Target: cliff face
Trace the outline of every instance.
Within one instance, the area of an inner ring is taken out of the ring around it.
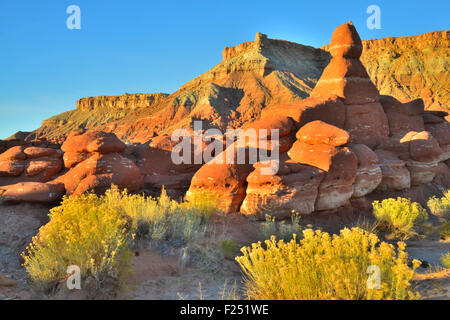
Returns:
[[[104,96],[83,98],[77,101],[77,108],[52,117],[43,121],[42,126],[35,131],[38,137],[55,138],[61,137],[67,135],[70,131],[78,129],[88,129],[95,128],[108,123],[116,121],[130,115],[138,113],[140,109],[155,110],[167,98],[168,94],[158,93],[156,94],[126,94],[119,96]]]
[[[363,41],[364,51],[361,59],[371,78],[379,90],[381,94],[393,96],[400,100],[408,100],[418,98],[422,98],[427,109],[450,111],[450,31],[437,31],[416,36],[395,38],[391,37],[377,40]]]
[[[270,39],[265,35],[258,33],[253,42],[246,42],[234,47],[228,47],[223,50],[223,62],[185,84],[176,92],[170,95],[164,94],[141,94],[112,97],[107,96],[83,98],[78,101],[76,110],[66,112],[44,121],[42,127],[36,131],[38,135],[50,138],[62,136],[73,130],[80,128],[95,128],[116,133],[120,138],[132,141],[143,142],[156,135],[169,133],[176,128],[191,128],[194,120],[201,120],[205,129],[212,127],[221,129],[236,128],[259,117],[264,108],[280,104],[288,104],[306,98],[315,86],[330,58],[327,47],[319,49],[281,40]],[[361,60],[371,79],[382,94],[391,95],[400,100],[423,98],[427,109],[449,110],[450,103],[449,54],[449,31],[440,31],[417,36],[363,41],[364,48]]]
[[[88,112],[103,109],[116,109],[114,110],[126,109],[149,108],[163,101],[169,94],[158,93],[156,94],[126,94],[119,96],[104,96],[82,98],[76,102],[77,110],[85,111]]]
[[[121,138],[133,141],[143,142],[157,134],[169,133],[175,128],[191,128],[194,120],[202,120],[204,128],[214,127],[222,130],[239,127],[245,123],[258,117],[262,109],[272,105],[288,103],[308,97],[309,93],[314,87],[324,68],[329,63],[330,55],[323,50],[286,41],[269,39],[265,35],[258,33],[254,41],[241,44],[235,47],[227,48],[223,51],[223,61],[212,69],[188,82],[172,95],[126,95],[118,97],[105,97],[85,98],[78,101],[76,110],[67,112],[44,121],[43,125],[38,131],[38,135],[53,136],[64,135],[77,127],[86,128],[97,127],[102,130],[115,132]]]

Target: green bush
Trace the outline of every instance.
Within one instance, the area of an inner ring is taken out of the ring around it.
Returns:
[[[386,199],[381,202],[375,201],[372,205],[374,214],[378,221],[377,227],[382,231],[389,232],[396,238],[403,240],[406,240],[418,235],[419,230],[424,227],[424,224],[428,217],[426,210],[421,207],[417,202],[412,202],[408,199],[398,197],[397,199]]]
[[[224,257],[228,259],[234,259],[234,258],[239,251],[239,249],[235,241],[231,239],[225,239],[220,242],[220,249]]]
[[[243,256],[235,258],[245,273],[245,294],[249,299],[266,300],[326,300],[343,299],[347,300],[368,299],[417,299],[419,295],[410,288],[414,273],[420,262],[414,259],[412,269],[408,267],[408,259],[404,243],[399,241],[397,251],[394,246],[385,242],[380,243],[378,237],[361,229],[354,228],[341,230],[340,235],[331,236],[327,233],[310,229],[303,230],[303,239],[298,243],[295,238],[287,243],[282,240],[278,241],[273,237],[265,242],[264,248],[260,242],[241,249]],[[380,278],[379,288],[372,288],[368,286],[368,272],[370,266],[377,266],[380,271]]]

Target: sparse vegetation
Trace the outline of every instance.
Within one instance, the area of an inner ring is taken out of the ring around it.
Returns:
[[[397,251],[394,246],[385,242],[380,243],[377,236],[358,228],[346,229],[341,230],[340,235],[331,236],[327,233],[310,229],[303,230],[303,239],[298,243],[295,238],[287,243],[282,240],[277,242],[275,236],[264,242],[268,248],[264,249],[261,242],[240,249],[244,255],[236,258],[246,276],[245,289],[246,296],[251,299],[278,299],[282,300],[325,299],[414,299],[418,298],[418,294],[411,289],[410,285],[414,275],[414,271],[421,262],[414,260],[412,269],[408,267],[408,261],[404,243],[399,241]],[[368,278],[367,271],[371,265],[380,267],[380,289],[368,289],[367,282]]]
[[[266,220],[261,224],[261,228],[259,233],[261,240],[269,239],[271,236],[275,236],[277,239],[281,239],[287,242],[293,239],[294,234],[296,235],[296,239],[301,239],[302,235],[302,228],[300,225],[300,215],[293,212],[290,224],[283,221],[278,221],[273,217],[266,215]]]
[[[444,192],[444,196],[442,198],[438,198],[434,196],[429,199],[427,203],[431,213],[436,216],[439,217],[442,224],[439,227],[439,233],[441,238],[445,240],[450,239],[450,190],[446,191],[448,192]]]
[[[228,259],[232,259],[238,254],[239,250],[239,249],[236,243],[233,239],[225,239],[220,242],[220,249],[224,257]]]
[[[223,300],[241,300],[241,298],[239,294],[239,292],[236,281],[235,280],[233,284],[229,289],[228,286],[228,282],[227,279],[224,283],[223,289],[222,290],[220,294],[220,299]]]
[[[427,204],[432,214],[437,216],[446,220],[450,220],[450,190],[446,191],[448,192],[445,192],[443,197],[438,199],[435,195],[428,200]]]
[[[425,209],[421,207],[417,202],[412,202],[408,199],[398,197],[397,199],[386,199],[381,202],[375,201],[372,205],[374,214],[378,221],[377,226],[378,229],[384,232],[390,232],[392,236],[398,239],[406,240],[419,235],[419,231],[424,227],[425,222],[428,218],[428,215]]]
[[[441,239],[448,240],[450,239],[450,221],[448,221],[444,223],[439,227],[439,232]]]
[[[209,219],[212,213],[216,210],[214,198],[207,195],[186,201],[180,203],[170,199],[164,189],[158,199],[136,195],[129,194],[125,191],[121,192],[115,187],[105,194],[104,198],[109,207],[115,208],[131,218],[133,231],[135,230],[138,240],[150,240],[156,243],[166,242],[174,246],[184,246],[193,241],[203,236],[206,231],[206,223]]]
[[[446,268],[450,268],[450,252],[448,252],[441,257],[441,261],[442,265]]]
[[[158,199],[137,195],[132,195],[114,186],[102,196],[88,194],[77,197],[65,197],[61,205],[52,209],[50,213],[50,222],[41,228],[38,234],[23,254],[25,267],[33,284],[40,290],[49,294],[66,275],[66,268],[71,265],[79,266],[83,277],[93,276],[97,281],[99,287],[106,278],[118,280],[130,261],[132,256],[130,249],[137,239],[155,241],[159,243],[163,241],[171,245],[186,245],[204,235],[207,221],[214,210],[214,205],[209,197],[179,203],[170,199],[164,191]]]

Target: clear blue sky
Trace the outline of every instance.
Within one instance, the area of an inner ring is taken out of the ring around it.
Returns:
[[[233,46],[253,39],[256,32],[266,33],[269,37],[293,41],[318,47],[327,44],[335,27],[350,20],[354,22],[362,39],[415,35],[432,31],[449,29],[450,0],[423,1],[407,0],[310,1],[265,1],[229,0],[221,2],[208,0],[164,1],[140,0],[117,1],[109,0],[19,0],[11,1],[1,0],[0,7],[0,138],[5,138],[18,130],[32,130],[38,128],[42,120],[59,113],[75,108],[75,101],[83,96],[114,95],[129,93],[174,92],[184,83],[214,66],[221,60],[221,51],[226,46]],[[369,30],[366,26],[366,7],[375,3],[381,7],[382,30]],[[81,30],[67,30],[66,25],[66,8],[73,3],[81,8]]]

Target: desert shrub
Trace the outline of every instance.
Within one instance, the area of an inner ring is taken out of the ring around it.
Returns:
[[[447,220],[450,220],[450,190],[446,191],[448,192],[445,192],[443,197],[438,199],[435,195],[428,200],[427,205],[429,208],[431,213],[439,217],[443,218]]]
[[[225,239],[220,242],[220,248],[222,255],[226,258],[230,259],[235,257],[235,256],[239,251],[239,249],[236,243],[233,239]]]
[[[450,221],[447,221],[440,225],[439,230],[440,237],[445,240],[446,240],[450,239]]]
[[[115,185],[102,196],[93,194],[86,194],[79,197],[65,197],[61,205],[52,209],[50,213],[50,222],[42,228],[24,253],[25,267],[31,280],[37,287],[45,292],[51,291],[66,275],[67,266],[74,265],[80,267],[83,277],[93,276],[100,285],[106,279],[114,279],[118,280],[131,258],[130,248],[136,244],[136,235],[141,239],[167,242],[171,245],[184,245],[202,236],[205,231],[205,223],[214,210],[214,206],[211,199],[207,197],[188,202],[184,201],[179,203],[170,199],[164,190],[159,198],[155,199],[139,195],[128,194],[126,190],[121,191]]]
[[[399,241],[397,252],[394,246],[385,242],[380,243],[376,235],[357,228],[349,229],[342,229],[339,235],[332,236],[319,230],[315,231],[308,229],[303,231],[303,238],[299,243],[294,239],[287,243],[282,240],[278,241],[273,237],[265,242],[265,249],[260,242],[241,249],[243,256],[235,258],[245,274],[245,295],[251,299],[301,300],[308,299],[316,300],[339,299],[416,299],[419,295],[410,289],[410,283],[420,262],[415,260],[412,268],[408,268],[408,261],[404,243]],[[369,289],[367,284],[368,278],[367,271],[369,266],[378,266],[380,271],[380,289]]]
[[[408,199],[398,197],[397,199],[386,199],[381,202],[375,201],[372,205],[374,214],[378,221],[377,227],[382,231],[389,232],[396,238],[403,240],[406,240],[418,235],[419,230],[424,227],[424,223],[428,219],[428,215],[425,209],[421,207],[417,202],[412,202]]]
[[[108,206],[103,200],[92,193],[78,197],[65,197],[60,206],[50,209],[50,222],[41,228],[23,254],[25,268],[32,282],[38,289],[48,293],[58,285],[56,284],[65,278],[68,266],[75,265],[80,268],[82,277],[92,276],[97,280],[99,287],[106,278],[118,279],[124,269],[130,261],[131,255],[129,248],[133,235],[129,230],[129,221],[123,213]]]
[[[293,237],[295,233],[296,239],[300,239],[302,236],[302,228],[300,225],[300,215],[294,212],[291,216],[291,224],[287,223],[284,221],[278,221],[273,217],[266,215],[266,220],[261,225],[259,233],[259,237],[263,240],[271,239],[269,238],[274,235],[277,239],[281,239],[285,241],[290,241]]]
[[[206,273],[211,273],[217,275],[222,273],[223,269],[223,257],[220,251],[216,247],[212,247],[202,244],[198,244],[196,243],[191,245],[187,248],[187,252],[189,257],[189,263],[194,266],[199,270]]]
[[[138,239],[152,240],[156,243],[167,242],[172,245],[183,246],[196,239],[203,236],[206,230],[206,223],[216,208],[215,198],[206,195],[189,201],[184,201],[180,203],[171,199],[163,189],[159,198],[146,197],[139,195],[128,194],[125,190],[121,192],[115,187],[107,191],[103,200],[111,207],[116,208],[132,219],[132,227],[135,231]]]
[[[450,252],[448,252],[441,257],[441,261],[442,265],[446,268],[450,268]]]

